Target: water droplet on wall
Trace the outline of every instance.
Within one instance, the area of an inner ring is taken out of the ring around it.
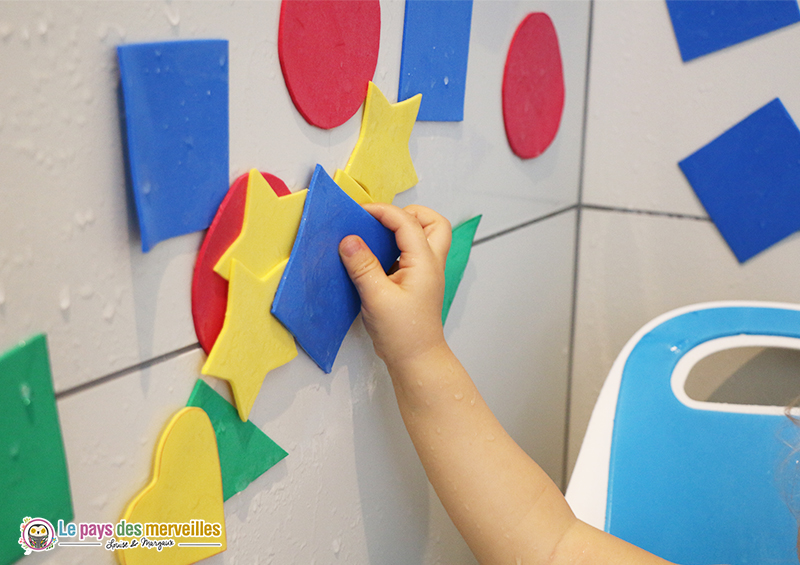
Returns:
[[[164,12],[169,22],[173,27],[177,27],[180,23],[180,15],[179,10],[177,6],[172,7],[170,6],[164,6]]]
[[[59,296],[59,306],[62,311],[65,312],[70,308],[71,304],[69,287],[66,286],[61,289]]]
[[[13,30],[12,26],[4,22],[0,24],[0,39],[6,41],[13,35]]]

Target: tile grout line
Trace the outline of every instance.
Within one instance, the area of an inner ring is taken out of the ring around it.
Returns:
[[[588,210],[597,211],[615,212],[619,213],[630,214],[644,215],[677,219],[684,219],[697,221],[710,222],[711,220],[709,217],[689,214],[649,210],[590,204],[580,204],[581,208]]]
[[[74,395],[130,374],[170,360],[184,354],[201,348],[199,343],[195,343],[155,357],[137,364],[97,378],[92,380],[58,392],[54,395],[57,401]]]
[[[473,242],[473,247],[477,246],[490,241],[512,233],[538,223],[555,217],[575,209],[579,206],[577,204],[573,204],[544,215],[514,226],[484,237],[477,239]]]
[[[574,347],[574,332],[577,285],[578,248],[582,210],[601,211],[644,215],[701,221],[711,221],[706,217],[693,215],[588,204],[582,204],[583,174],[584,163],[582,157],[579,178],[578,203],[560,209],[476,240],[473,243],[473,247],[499,238],[543,221],[556,217],[573,210],[577,212],[576,225],[576,238],[575,261],[573,280],[573,308],[570,335],[570,352],[567,388],[567,400],[569,404],[571,394],[572,360],[572,351]],[[199,348],[199,343],[194,343],[92,380],[55,393],[56,400],[63,399],[137,371],[148,368]],[[566,481],[566,464],[567,456],[565,450],[563,474]],[[585,148],[585,123],[582,144],[582,156]],[[569,428],[568,421],[565,430],[568,438]],[[567,409],[567,418],[570,409],[568,404]]]
[[[581,148],[575,228],[574,253],[570,324],[568,349],[565,400],[564,426],[562,456],[561,485],[562,492],[566,492],[569,476],[568,470],[569,454],[569,448],[573,374],[573,368],[577,315],[579,260],[583,203],[583,188],[584,180],[588,114],[592,40],[594,5],[594,0],[590,0],[587,36],[587,54],[585,76]]]
[[[145,369],[170,360],[183,354],[200,348],[200,343],[194,343],[139,363],[60,391],[55,394],[56,400],[61,400],[122,377],[137,371]],[[545,220],[549,219],[576,208],[576,204],[564,208],[485,237],[473,242],[473,246],[484,243]]]

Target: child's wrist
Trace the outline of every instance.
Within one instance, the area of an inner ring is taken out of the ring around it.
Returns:
[[[403,396],[410,407],[432,407],[441,400],[460,400],[469,394],[465,388],[473,388],[471,381],[464,382],[465,371],[443,338],[442,340],[419,354],[386,362],[392,378],[396,393]]]

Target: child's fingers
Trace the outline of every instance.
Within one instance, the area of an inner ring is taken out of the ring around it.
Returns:
[[[451,242],[452,234],[452,229],[449,221],[438,213],[426,207],[415,205],[410,205],[403,209],[415,217],[416,217],[422,228],[428,242],[434,254],[442,264],[445,262]]]
[[[389,282],[379,261],[365,243],[359,236],[351,235],[346,237],[340,242],[339,249],[340,257],[345,268],[363,301],[369,302],[374,294],[380,292],[379,289],[382,283]]]
[[[413,215],[395,206],[381,203],[364,204],[365,209],[387,228],[395,233],[396,243],[402,253],[408,253],[417,254],[425,251],[428,245],[424,231],[418,219]]]

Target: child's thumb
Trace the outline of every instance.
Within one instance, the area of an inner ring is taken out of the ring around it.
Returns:
[[[339,251],[342,262],[347,272],[363,300],[369,300],[371,293],[377,292],[377,286],[382,280],[386,279],[386,275],[379,261],[360,237],[353,235],[345,237],[340,243]]]

